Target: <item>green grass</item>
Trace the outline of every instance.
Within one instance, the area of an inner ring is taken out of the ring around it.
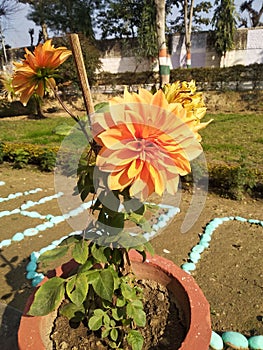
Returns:
[[[60,135],[56,135],[53,130],[60,125],[64,124],[73,125],[75,124],[71,118],[59,117],[51,117],[47,118],[38,120],[29,119],[17,120],[0,120],[0,141],[18,142],[33,143],[31,144],[46,145],[55,146],[60,144],[64,137]]]
[[[203,139],[202,143],[208,162],[242,163],[252,167],[262,168],[263,150],[262,126],[263,114],[256,113],[254,114],[219,114],[207,115],[204,120],[206,121],[213,117],[214,120],[207,128],[200,131]]]
[[[214,120],[207,128],[200,131],[203,139],[202,143],[207,161],[211,163],[215,162],[232,164],[233,163],[242,163],[262,170],[263,148],[262,126],[263,114],[256,113],[254,114],[218,114],[208,115],[203,119],[206,121],[213,117]],[[64,137],[59,135],[54,134],[53,130],[61,124],[75,125],[73,121],[70,117],[49,117],[49,118],[38,120],[0,120],[0,141],[23,142],[41,145],[59,146]]]

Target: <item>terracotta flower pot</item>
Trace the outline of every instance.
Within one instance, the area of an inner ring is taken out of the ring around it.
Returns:
[[[147,258],[146,262],[142,263],[142,258],[137,252],[133,251],[129,253],[132,263],[132,268],[137,277],[156,281],[167,287],[173,294],[183,314],[187,330],[186,336],[179,350],[208,350],[211,337],[210,309],[209,304],[205,297],[193,278],[172,262],[164,258],[157,256]],[[27,316],[26,314],[33,300],[34,294],[28,300],[23,316],[22,316],[18,333],[18,345],[20,350],[47,350],[52,349],[52,345],[49,339],[49,335],[53,326],[53,322],[56,312],[42,317],[37,317]],[[63,265],[56,270],[56,275],[61,276],[66,275],[76,263],[72,261]],[[41,282],[43,283],[48,279],[47,278]]]

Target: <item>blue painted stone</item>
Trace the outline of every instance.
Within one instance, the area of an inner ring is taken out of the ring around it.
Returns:
[[[32,281],[32,286],[35,287],[43,280],[44,276],[40,274],[38,274]]]
[[[13,241],[18,241],[16,242],[23,240],[24,238],[24,234],[20,232],[17,232],[12,238]]]
[[[204,247],[207,248],[209,247],[209,242],[208,242],[204,240],[200,240],[199,244]]]
[[[190,260],[194,263],[196,263],[200,260],[201,256],[198,252],[192,252],[189,254]]]
[[[4,181],[0,181],[0,186],[6,185],[5,184],[5,182]]]
[[[54,246],[50,245],[48,246],[47,246],[43,248],[39,251],[40,255],[46,252],[47,251],[54,249]]]
[[[259,335],[257,336],[253,336],[248,339],[249,348],[253,350],[263,350],[263,335]]]
[[[196,269],[196,265],[192,262],[186,262],[188,263],[184,263],[181,267],[184,271],[194,271]]]
[[[0,244],[0,248],[7,246],[9,246],[11,243],[11,239],[7,239],[3,240]]]
[[[45,225],[46,228],[50,228],[54,226],[54,223],[50,222],[46,222],[42,225]]]
[[[40,254],[39,252],[32,252],[30,256],[31,261],[36,262],[37,262],[38,258],[39,258]]]
[[[33,236],[37,234],[38,234],[38,230],[34,228],[30,228],[28,229],[27,229],[22,233],[26,236]]]
[[[16,214],[20,213],[20,209],[18,208],[14,209],[9,213],[12,214]]]
[[[55,216],[57,217],[53,217],[50,221],[55,224],[57,224],[64,221],[64,217],[62,216]]]
[[[45,231],[47,228],[45,224],[40,224],[35,227],[35,229],[39,231]]]
[[[223,350],[224,346],[223,341],[221,337],[216,332],[212,331],[212,333],[210,343],[210,347],[215,350]]]
[[[27,272],[31,271],[35,271],[37,267],[37,266],[36,262],[31,261],[27,264],[26,269],[26,271],[29,271]]]
[[[161,221],[158,223],[159,227],[159,228],[163,228],[167,225],[166,221]]]
[[[192,249],[193,253],[194,252],[202,253],[205,249],[205,247],[201,245],[197,244],[199,245],[194,246]]]
[[[6,210],[1,212],[0,213],[0,217],[6,216],[10,215],[11,212]]]
[[[248,341],[246,337],[240,333],[231,331],[230,331],[222,334],[222,338],[225,344],[230,346],[234,349],[243,350],[247,350],[248,348]]]
[[[247,222],[247,219],[244,218],[239,216],[235,216],[234,219],[241,222]]]
[[[201,236],[200,243],[203,242],[210,242],[211,240],[211,236],[206,234],[204,234]]]
[[[37,277],[38,275],[39,274],[35,271],[30,271],[26,274],[26,278],[29,279],[33,279]]]
[[[260,222],[260,220],[254,219],[248,219],[248,222],[252,224],[259,224]]]

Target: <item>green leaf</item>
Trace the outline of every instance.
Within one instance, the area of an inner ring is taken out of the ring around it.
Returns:
[[[105,251],[106,247],[97,246],[96,244],[93,244],[91,248],[91,253],[93,257],[97,260],[97,262],[101,263],[105,263],[107,262],[107,258],[104,253],[104,249]]]
[[[112,300],[114,289],[114,279],[110,270],[106,269],[102,270],[97,272],[99,272],[98,278],[93,281],[92,285],[95,291],[100,297],[109,301],[113,301]]]
[[[90,259],[88,259],[84,264],[80,266],[79,271],[79,273],[83,273],[88,271],[92,268],[93,264],[92,260]]]
[[[104,338],[108,337],[109,334],[111,329],[109,328],[107,328],[103,330],[101,334],[101,337]]]
[[[131,286],[124,282],[121,285],[121,291],[124,298],[129,300],[136,299],[137,295],[136,297],[136,289],[132,288]]]
[[[75,322],[78,322],[83,320],[85,316],[85,309],[82,303],[80,306],[78,306],[72,303],[69,303],[65,305],[60,309],[60,313],[69,319]]]
[[[37,291],[35,295],[34,300],[32,304],[28,313],[30,315],[37,316],[41,316],[46,315],[55,310],[59,306],[63,299],[65,295],[65,291],[64,286],[65,280],[59,277],[53,277],[46,282],[42,285],[40,287]]]
[[[72,254],[73,257],[75,261],[81,264],[84,264],[86,261],[88,257],[89,253],[89,248],[88,244],[86,240],[82,240],[78,242],[77,242],[74,247]]]
[[[115,328],[113,328],[110,332],[110,336],[113,341],[116,341],[118,337],[118,330]]]
[[[79,306],[83,303],[86,298],[88,291],[89,284],[88,284],[86,275],[82,274],[75,275],[67,282],[66,287],[66,291],[71,301],[78,306]]]
[[[122,318],[123,320],[124,314],[124,310],[119,308],[116,308],[112,309],[112,317],[117,321],[121,320]]]
[[[143,305],[141,301],[137,299],[128,303],[126,310],[127,312],[127,316],[133,319],[137,326],[142,327],[144,327],[146,323],[146,315],[143,309]]]
[[[144,340],[143,337],[139,331],[135,330],[131,330],[128,335],[127,338],[128,344],[132,346],[132,350],[142,350]]]
[[[38,262],[42,262],[44,263],[56,260],[57,259],[62,257],[68,252],[69,246],[67,246],[63,245],[65,246],[60,246],[54,249],[46,251],[45,253],[41,254],[39,258],[38,257]]]
[[[102,322],[103,314],[98,314],[100,315],[94,315],[89,319],[88,324],[89,329],[94,331],[99,329],[101,328],[103,323]]]
[[[96,113],[103,113],[109,111],[109,103],[107,102],[101,102],[97,104],[94,107]]]
[[[110,323],[110,318],[106,312],[104,315],[103,322],[104,320],[104,325],[109,325]]]

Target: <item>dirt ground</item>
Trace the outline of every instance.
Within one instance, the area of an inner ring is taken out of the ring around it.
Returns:
[[[262,301],[263,291],[262,247],[261,243],[263,232],[263,226],[233,220],[220,225],[213,234],[209,248],[204,251],[193,275],[210,303],[211,307],[212,326],[214,330],[220,332],[228,330],[239,331],[248,336],[254,334],[263,334],[263,306]],[[249,198],[237,201],[221,198],[210,192],[200,205],[204,205],[192,226],[186,233],[181,233],[181,227],[188,211],[193,194],[184,191],[180,197],[172,204],[179,207],[180,211],[169,224],[152,242],[156,253],[172,260],[179,265],[187,261],[189,252],[199,241],[199,236],[207,224],[216,217],[239,216],[248,219],[258,219],[263,220],[262,209],[263,201]],[[71,225],[67,222],[63,222],[34,236],[27,237],[0,250],[0,294],[1,302],[9,305],[19,310],[23,309],[27,297],[32,291],[30,281],[26,279],[26,267],[31,253],[48,245],[53,241],[73,231]],[[0,203],[0,212],[17,208],[28,200],[37,201],[42,197],[51,196],[55,193],[53,173],[42,173],[32,168],[17,170],[6,164],[1,164],[0,169],[0,178],[5,184],[0,187],[0,198],[6,197],[11,193],[23,192],[40,187],[42,191],[32,194],[25,195]],[[16,233],[41,223],[40,219],[25,217],[18,214],[0,217],[0,240],[11,238]],[[55,199],[27,210],[37,211],[43,215],[51,214],[56,215],[61,215],[61,210],[58,201]]]

